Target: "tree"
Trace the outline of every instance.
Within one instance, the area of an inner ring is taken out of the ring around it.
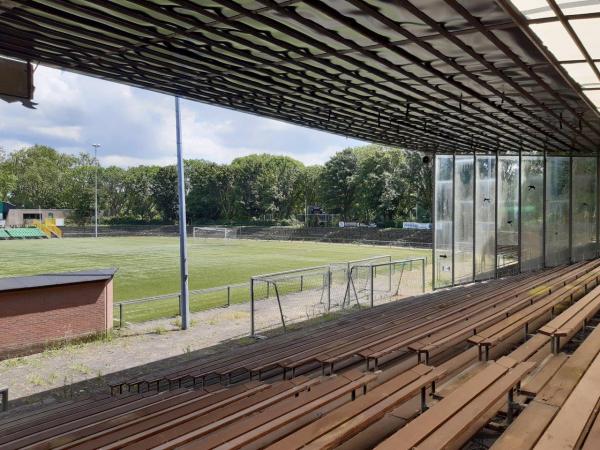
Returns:
[[[274,218],[287,218],[293,212],[295,199],[294,189],[302,172],[303,165],[298,161],[288,157],[263,154],[259,155],[251,155],[235,159],[231,164],[231,168],[234,181],[234,188],[238,217],[247,219],[260,218],[268,215]]]
[[[178,178],[176,166],[172,165],[158,168],[155,172],[154,171],[151,188],[153,198],[157,211],[160,215],[163,221],[168,222],[173,222],[178,216]]]
[[[13,173],[7,159],[6,152],[0,147],[0,201],[8,200],[11,194],[16,187],[17,177]]]
[[[343,219],[347,220],[351,218],[353,204],[355,199],[356,183],[356,178],[358,163],[357,154],[351,149],[346,149],[333,155],[324,167],[322,179],[322,195],[324,203],[330,213],[340,213]]]
[[[126,214],[127,200],[127,171],[121,167],[111,166],[106,168],[100,168],[99,173],[99,184],[101,208],[105,211],[106,216],[111,217],[118,217]]]
[[[39,145],[13,152],[10,156],[7,163],[10,171],[16,177],[10,199],[17,207],[34,208],[65,208],[70,207],[63,194],[67,189],[70,182],[70,169],[77,163],[77,158],[69,155],[62,154],[51,148]]]
[[[136,166],[128,169],[125,180],[125,190],[127,194],[126,201],[126,209],[128,214],[136,218],[146,221],[152,220],[156,215],[156,206],[154,198],[152,194],[153,184],[157,172],[159,168],[155,166]]]
[[[231,186],[228,185],[223,175],[225,168],[215,163],[209,162],[202,160],[189,161],[188,167],[186,171],[189,176],[189,182],[190,188],[187,200],[187,205],[190,219],[202,222],[208,222],[217,220],[221,218],[227,218],[225,212],[228,208],[224,205],[228,202],[226,196],[231,190]]]

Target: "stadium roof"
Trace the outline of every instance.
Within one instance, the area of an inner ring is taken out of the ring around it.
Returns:
[[[426,151],[521,150],[594,153],[600,148],[600,75],[598,68],[600,47],[593,45],[594,31],[600,24],[600,4],[594,0],[384,0],[117,0],[98,2],[87,0],[0,0],[0,54],[273,118],[369,141]]]

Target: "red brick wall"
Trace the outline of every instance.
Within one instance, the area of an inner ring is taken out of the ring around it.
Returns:
[[[29,353],[52,342],[77,338],[109,330],[112,326],[113,314],[112,281],[108,282],[103,281],[0,293],[0,357]]]

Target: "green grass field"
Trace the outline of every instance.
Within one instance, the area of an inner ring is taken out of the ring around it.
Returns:
[[[73,238],[45,240],[0,241],[0,257],[3,261],[1,277],[98,268],[117,267],[118,271],[115,280],[115,302],[172,293],[179,291],[178,241],[177,237],[116,237],[112,238]],[[190,289],[200,289],[246,282],[254,275],[383,255],[391,255],[393,259],[399,259],[431,255],[429,250],[404,249],[358,245],[305,242],[240,240],[236,241],[198,240],[189,239],[189,259]],[[176,301],[170,300],[162,303],[156,302],[128,306],[127,321],[141,321],[159,317],[171,317],[176,315]],[[222,299],[203,298],[202,304],[192,305],[193,311],[220,305]],[[233,294],[233,303],[242,298],[242,292]]]

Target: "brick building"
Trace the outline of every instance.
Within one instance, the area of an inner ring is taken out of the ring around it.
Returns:
[[[102,269],[85,271],[0,279],[0,358],[35,352],[52,343],[80,338],[109,331],[113,323],[113,279],[116,269]]]

